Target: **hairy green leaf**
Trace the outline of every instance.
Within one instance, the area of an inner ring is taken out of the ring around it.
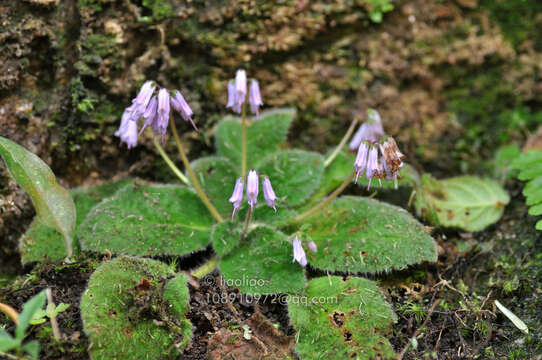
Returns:
[[[266,156],[278,150],[278,145],[285,142],[290,125],[295,115],[295,109],[279,109],[275,110],[262,112],[259,120],[250,121],[247,128],[247,165],[249,169],[254,168],[259,161]],[[216,145],[218,155],[228,157],[236,167],[237,176],[240,176],[241,164],[242,136],[241,123],[241,119],[229,117],[221,121],[217,128],[216,137]]]
[[[69,192],[64,188],[58,184],[54,175],[50,168],[37,156],[19,145],[5,138],[0,136],[0,155],[4,160],[8,170],[13,178],[29,195],[34,205],[38,218],[43,224],[60,232],[64,238],[67,255],[71,256],[73,252],[72,245],[73,234],[75,226],[76,216],[76,209],[72,198]]]
[[[361,278],[351,278],[345,281],[341,277],[333,276],[311,279],[303,296],[291,296],[288,303],[288,312],[291,320],[298,334],[298,340],[294,349],[301,359],[392,359],[396,357],[391,344],[384,336],[391,333],[391,326],[396,317],[374,282]]]
[[[437,255],[437,249],[432,237],[428,235],[423,226],[404,209],[372,199],[348,196],[344,196],[334,200],[324,208],[313,214],[303,222],[306,226],[310,226],[306,233],[315,243],[318,249],[317,253],[306,252],[308,261],[312,266],[326,270],[333,271],[373,273],[398,269],[425,261],[436,261]]]
[[[276,205],[285,206],[295,206],[300,205],[307,200],[317,189],[321,182],[324,171],[323,158],[320,154],[301,150],[281,150],[263,159],[257,166],[258,173],[269,177],[276,195],[280,200]]]
[[[211,231],[214,220],[196,194],[191,190],[180,186],[164,185],[146,185],[138,184],[125,186],[112,197],[106,199],[91,210],[79,230],[79,239],[82,250],[103,253],[107,251],[117,254],[127,254],[139,256],[158,255],[184,255],[204,248],[209,244]]]
[[[247,234],[247,238],[221,261],[219,267],[226,281],[239,287],[243,293],[257,295],[302,291],[305,285],[305,277],[302,267],[298,264],[292,262],[292,246],[286,235],[270,227],[264,226],[258,226]]]
[[[236,180],[239,176],[234,166],[228,158],[215,156],[211,156],[198,159],[191,164],[198,180],[211,201],[221,215],[225,217],[231,216],[232,204],[228,201],[233,190]]]

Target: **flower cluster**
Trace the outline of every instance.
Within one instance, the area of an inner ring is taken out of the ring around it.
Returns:
[[[253,210],[256,204],[259,191],[259,176],[255,170],[250,170],[246,178],[247,187],[246,194],[251,210]],[[245,180],[241,177],[236,181],[232,195],[229,200],[233,205],[232,219],[234,217],[235,213],[240,207],[242,203],[244,186]],[[268,206],[272,208],[276,211],[275,202],[277,198],[268,177],[264,175],[262,183],[263,192],[265,200]]]
[[[242,106],[246,99],[247,91],[247,79],[245,70],[237,70],[235,79],[228,82],[227,88],[228,92],[228,101],[226,107],[231,109],[238,114],[242,112]],[[249,88],[249,101],[251,112],[257,116],[259,116],[259,107],[263,105],[260,92],[258,81],[252,78]]]
[[[374,110],[368,110],[369,120],[362,124],[350,143],[350,149],[358,148],[357,154],[354,164],[354,170],[356,174],[355,183],[357,181],[361,173],[365,172],[365,176],[369,180],[368,185],[369,190],[372,178],[376,177],[381,182],[382,177],[389,181],[394,180],[397,188],[397,178],[399,169],[403,166],[402,158],[404,157],[393,138],[384,135],[381,120],[379,114]],[[379,159],[379,149],[381,157]]]
[[[157,85],[151,81],[146,81],[141,88],[137,96],[132,100],[132,104],[124,110],[121,120],[121,124],[115,136],[120,137],[121,142],[126,144],[129,149],[137,145],[137,140],[138,136],[145,128],[150,127],[155,134],[159,134],[163,137],[167,131],[170,117],[171,108],[180,114],[185,121],[190,122],[195,129],[198,129],[192,119],[193,112],[181,93],[177,90],[173,91],[173,96],[167,88],[160,88],[156,94]],[[143,126],[138,133],[138,120],[144,119]]]

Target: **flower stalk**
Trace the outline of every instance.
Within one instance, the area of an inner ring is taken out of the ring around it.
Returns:
[[[243,176],[247,174],[247,125],[246,112],[246,108],[245,104],[243,104],[242,111],[242,146],[241,167],[241,172],[240,176]]]
[[[354,173],[350,173],[352,174],[347,178],[345,180],[339,187],[335,189],[332,193],[319,203],[310,209],[303,213],[297,216],[292,222],[297,223],[308,217],[320,209],[324,207],[332,200],[342,193],[342,192],[350,183],[354,177]]]
[[[203,190],[197,178],[190,165],[190,163],[183,149],[182,144],[175,125],[173,121],[170,123],[173,135],[182,160],[188,173],[190,179],[197,193],[204,204],[208,209],[212,216],[219,222],[225,221],[222,217],[211,202],[206,194]]]
[[[324,163],[324,167],[327,168],[332,162],[335,158],[342,150],[347,141],[349,140],[356,126],[359,122],[359,118],[357,117],[356,117],[341,140],[339,144],[332,153],[325,161]]]
[[[188,185],[189,184],[189,180],[174,163],[168,155],[167,155],[157,139],[154,136],[153,141],[153,142],[156,148],[163,159],[177,177],[183,182]]]

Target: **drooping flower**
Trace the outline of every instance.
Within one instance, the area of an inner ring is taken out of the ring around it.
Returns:
[[[370,189],[371,182],[373,177],[378,174],[379,169],[378,158],[378,150],[375,146],[371,146],[369,152],[366,170],[366,178],[369,180],[368,185],[368,189]]]
[[[249,100],[251,111],[251,112],[257,116],[259,116],[259,107],[263,105],[260,92],[258,81],[253,79],[251,82],[249,89]]]
[[[384,132],[380,115],[377,111],[373,109],[369,109],[367,112],[368,120],[363,123],[353,137],[349,144],[350,149],[354,150],[359,147],[362,141],[374,142],[378,141],[380,137],[384,135]]]
[[[273,189],[270,181],[268,177],[267,176],[263,178],[262,184],[264,197],[266,202],[269,207],[273,208],[276,213],[276,211],[275,202],[277,198]]]
[[[157,119],[157,125],[156,129],[154,129],[156,133],[163,135],[166,133],[169,121],[170,111],[170,96],[168,90],[164,88],[161,88],[158,93]]]
[[[121,143],[125,143],[128,149],[134,148],[137,144],[138,133],[137,128],[137,123],[130,119],[131,114],[129,112],[125,112],[121,119],[121,124],[119,128],[114,135],[120,138]]]
[[[389,180],[393,179],[395,183],[395,188],[397,188],[397,175],[399,170],[403,165],[402,159],[405,157],[401,152],[398,147],[395,141],[392,137],[388,137],[380,146],[380,150],[382,155],[383,160],[382,161],[384,170],[386,174],[386,179]]]
[[[156,96],[153,96],[150,101],[144,113],[143,112],[144,124],[140,131],[140,135],[146,127],[150,127],[153,129],[158,126],[156,125],[157,117],[157,100]]]
[[[137,122],[142,115],[145,111],[150,100],[154,92],[155,88],[152,81],[146,81],[142,86],[136,98],[132,100],[132,104],[129,108],[131,112],[130,120]]]
[[[237,113],[241,113],[242,105],[245,101],[247,92],[247,81],[246,74],[245,70],[237,70],[235,80],[234,86],[235,92],[235,98],[234,103],[232,107],[232,110]]]
[[[308,246],[309,250],[313,252],[314,253],[318,252],[317,251],[317,247],[315,243],[312,240],[308,242]]]
[[[304,251],[300,241],[297,236],[296,236],[293,241],[292,246],[293,244],[293,258],[292,262],[296,261],[303,267],[307,266],[307,261],[305,251]]]
[[[257,198],[259,190],[259,184],[257,172],[254,170],[250,170],[247,176],[247,191],[246,189],[247,194],[248,202],[251,208],[252,209],[253,209],[257,202]]]
[[[234,189],[232,195],[228,201],[233,204],[233,205],[232,220],[234,216],[236,211],[240,208],[242,202],[243,196],[244,182],[242,178],[238,178],[235,184]]]
[[[230,80],[227,85],[228,97],[228,101],[226,107],[228,108],[232,108],[233,111],[233,106],[235,105],[236,101],[236,95],[235,86],[234,82]]]
[[[171,99],[171,107],[180,114],[183,119],[184,120],[191,123],[193,127],[197,130],[196,126],[192,119],[193,112],[192,110],[184,98],[180,91],[176,90],[174,95]]]
[[[357,183],[360,174],[364,171],[367,164],[367,156],[369,147],[368,143],[365,141],[360,144],[354,164],[354,170],[356,173],[355,183]]]

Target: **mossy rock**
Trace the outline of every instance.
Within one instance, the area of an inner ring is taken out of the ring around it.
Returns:
[[[395,359],[395,354],[391,345],[384,335],[391,333],[391,326],[396,317],[390,306],[384,299],[375,283],[369,280],[361,278],[353,278],[346,280],[336,276],[331,276],[312,279],[303,295],[289,296],[288,311],[292,322],[298,334],[295,350],[302,360],[324,359]]]
[[[88,288],[84,293],[81,300],[81,314],[85,332],[90,340],[89,354],[93,360],[110,359],[166,359],[175,358],[191,340],[192,325],[184,316],[189,308],[189,295],[185,276],[181,274],[174,277],[174,273],[166,264],[148,259],[128,257],[120,257],[101,265],[90,278]]]

